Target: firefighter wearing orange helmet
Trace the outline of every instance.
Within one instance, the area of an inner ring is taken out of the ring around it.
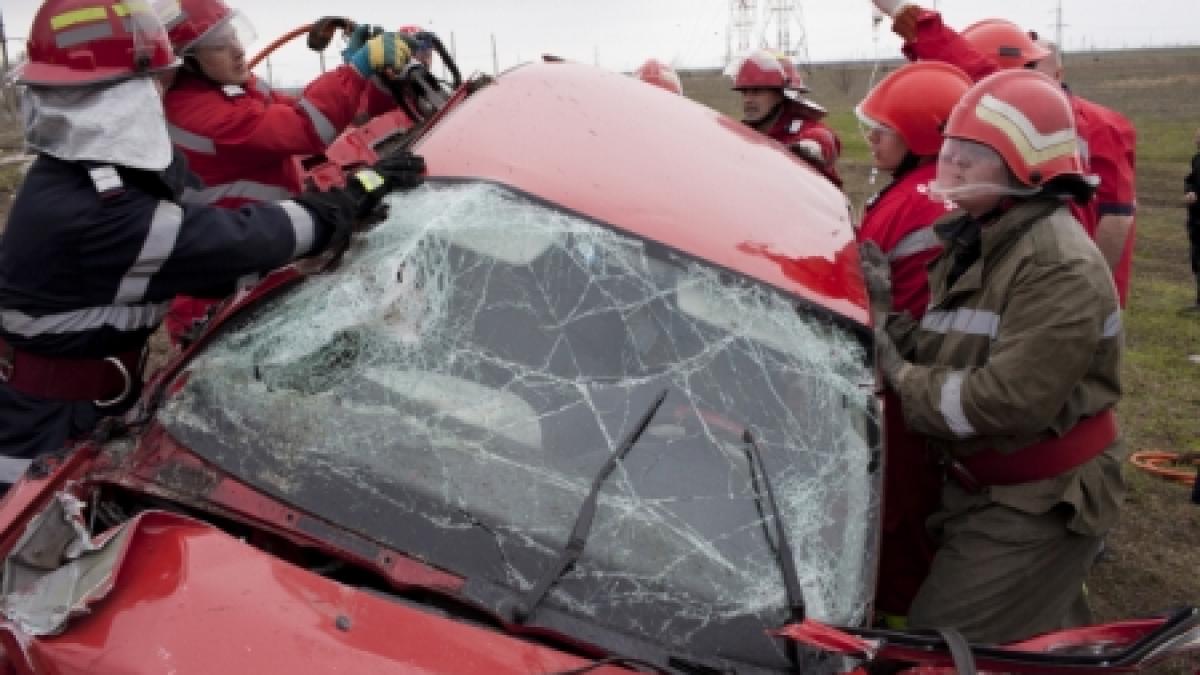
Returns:
[[[348,62],[315,78],[298,98],[278,92],[248,70],[245,49],[255,36],[247,18],[220,0],[158,0],[156,10],[184,64],[164,100],[171,138],[206,187],[189,192],[186,199],[230,208],[258,201],[287,198],[302,189],[293,156],[321,153],[354,119],[361,99],[366,98],[368,114],[372,116],[395,108],[394,101],[377,76],[388,69],[399,70],[411,57],[410,41],[390,32],[372,37],[361,30],[352,38],[353,52],[346,54]],[[213,301],[180,297],[167,318],[168,332],[176,340],[207,312]]]
[[[633,76],[645,82],[679,95],[683,94],[682,84],[679,75],[672,67],[655,59],[649,59],[633,72]]]
[[[809,92],[791,58],[765,50],[755,50],[736,62],[728,71],[734,78],[734,88],[742,97],[744,123],[787,147],[794,153],[817,169],[839,189],[843,184],[835,166],[841,151],[841,143],[835,132],[821,121],[826,115],[826,110],[800,95]]]
[[[891,176],[891,181],[867,202],[858,233],[860,241],[874,242],[885,257],[891,280],[891,310],[909,313],[916,321],[922,319],[930,297],[926,267],[943,248],[931,225],[954,207],[947,201],[930,198],[928,186],[936,176],[938,152],[942,143],[942,130],[954,106],[971,85],[970,79],[956,67],[941,62],[924,62],[905,65],[889,75],[868,93],[855,111],[866,132],[875,167]],[[888,616],[905,616],[915,592],[927,574],[934,547],[923,523],[937,507],[941,473],[926,449],[924,438],[905,429],[898,400],[892,392],[885,392],[885,427],[888,455],[885,463],[884,516],[879,580],[875,608]]]
[[[420,158],[408,157],[351,181],[345,190],[303,194],[291,200],[253,205],[234,210],[184,203],[181,198],[189,179],[186,165],[173,150],[163,118],[162,78],[179,65],[158,17],[141,3],[97,5],[91,0],[46,0],[35,15],[27,47],[28,60],[16,70],[16,81],[23,85],[24,141],[37,155],[16,196],[0,242],[0,487],[16,481],[36,457],[62,450],[71,440],[86,437],[104,417],[124,414],[139,397],[147,338],[162,321],[170,299],[178,293],[229,293],[238,279],[258,274],[348,240],[357,218],[391,187],[419,181]]]
[[[1082,143],[1081,150],[1086,167],[1101,180],[1094,200],[1073,208],[1076,216],[1101,249],[1111,269],[1123,307],[1127,301],[1136,229],[1134,218],[1136,203],[1135,168],[1136,133],[1132,124],[1120,113],[1073,94],[1066,89]],[[872,0],[879,10],[893,18],[893,29],[904,41],[904,53],[911,60],[942,60],[959,67],[976,81],[1000,69],[1019,68],[1038,69],[1057,79],[1062,77],[1062,64],[1057,48],[1003,19],[989,19],[975,23],[958,33],[944,25],[940,14],[904,0]]]
[[[1063,203],[1065,199],[1089,200],[1094,184],[1085,173],[1069,101],[1056,82],[1041,73],[1017,69],[999,72],[974,85],[956,105],[948,121],[931,192],[935,197],[953,200],[960,208],[935,223],[934,230],[945,248],[929,268],[930,302],[922,319],[891,313],[877,332],[878,364],[885,381],[898,395],[908,429],[924,435],[946,469],[939,510],[928,523],[939,544],[931,569],[910,607],[909,624],[916,628],[955,628],[971,641],[1001,643],[1088,621],[1083,581],[1099,550],[1101,539],[1114,526],[1124,493],[1121,469],[1126,450],[1111,410],[1120,398],[1121,312],[1105,259]],[[886,298],[888,269],[882,256],[865,245],[864,270],[873,298]]]

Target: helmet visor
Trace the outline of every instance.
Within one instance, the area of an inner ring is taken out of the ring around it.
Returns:
[[[895,130],[882,122],[871,117],[864,111],[861,103],[854,108],[859,130],[863,138],[869,141],[872,132],[891,133],[895,133]]]
[[[178,61],[170,52],[166,31],[154,10],[146,2],[126,2],[113,7],[123,7],[121,19],[131,37],[133,45],[133,71],[138,72],[147,72],[178,65]]]
[[[1026,196],[1034,194],[1039,190],[1018,183],[1012,176],[1002,156],[989,146],[973,141],[957,138],[947,138],[943,143],[938,159],[936,179],[930,184],[930,197],[936,200],[958,201],[975,197],[998,196]]]
[[[257,38],[256,32],[251,22],[240,11],[235,10],[228,17],[216,23],[207,31],[185,48],[184,53],[191,53],[199,49],[220,49],[236,47],[245,48],[254,43]]]

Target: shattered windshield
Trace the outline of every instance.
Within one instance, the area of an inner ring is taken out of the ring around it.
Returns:
[[[809,616],[841,624],[861,623],[871,594],[879,503],[878,453],[872,375],[862,344],[850,331],[772,288],[490,184],[434,184],[390,198],[390,218],[364,236],[335,272],[316,277],[240,319],[193,363],[186,384],[159,415],[171,435],[244,481],[318,516],[464,577],[474,600],[495,604],[521,596],[554,566],[594,478],[618,445],[664,390],[666,398],[634,445],[604,481],[584,555],[551,588],[529,623],[593,624],[688,652],[776,663],[778,647],[765,632],[786,622],[788,605],[768,509],[748,463],[743,433],[752,430],[785,522]]]

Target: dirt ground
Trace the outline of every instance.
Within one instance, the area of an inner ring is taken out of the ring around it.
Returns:
[[[1186,358],[1200,353],[1200,319],[1181,316],[1176,312],[1194,291],[1187,265],[1183,213],[1180,207],[1181,181],[1193,149],[1190,136],[1200,123],[1200,49],[1068,55],[1068,78],[1078,93],[1123,112],[1133,120],[1139,131],[1139,235],[1132,297],[1126,323],[1128,351],[1124,368],[1126,395],[1119,409],[1123,429],[1131,448],[1200,451],[1200,367]],[[1108,552],[1088,583],[1096,618],[1106,620],[1153,614],[1182,605],[1200,605],[1200,506],[1189,504],[1187,488],[1152,477],[1131,467],[1126,471],[1131,485],[1122,522],[1108,540]],[[814,97],[830,110],[830,122],[840,133],[845,146],[843,169],[848,194],[857,206],[874,188],[867,184],[866,150],[850,111],[867,89],[873,64],[851,66],[819,66],[809,74]],[[728,82],[713,73],[683,73],[686,94],[727,113],[737,115],[738,101],[728,90]],[[20,176],[13,166],[0,165],[0,217],[7,213]],[[20,150],[15,121],[0,113],[0,159]],[[1200,672],[1200,660],[1166,667],[1159,672]]]

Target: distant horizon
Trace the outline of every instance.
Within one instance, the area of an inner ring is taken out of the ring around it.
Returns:
[[[750,25],[735,22],[730,0],[608,0],[604,3],[563,0],[410,0],[402,5],[378,0],[351,0],[331,9],[355,20],[381,26],[419,25],[438,34],[454,54],[463,72],[499,72],[547,53],[627,73],[651,56],[682,70],[703,70],[723,67],[738,44],[781,43],[804,64],[858,63],[899,58],[901,43],[885,20],[875,20],[870,0],[827,2],[795,0],[784,27],[768,15],[767,2],[757,0],[760,10]],[[920,3],[941,12],[948,26],[961,29],[983,18],[1001,16],[1053,40],[1060,37],[1065,54],[1200,46],[1200,22],[1194,21],[1196,0],[1054,0],[924,0]],[[289,0],[285,10],[243,0],[226,0],[231,6],[241,9],[256,29],[258,39],[246,50],[252,56],[270,41],[301,24],[332,12],[329,4],[312,0]],[[282,85],[305,84],[320,71],[319,58],[297,39],[271,55],[271,80]],[[4,0],[2,16],[9,35],[26,35],[40,0]],[[341,62],[336,46],[324,56],[327,67]],[[734,28],[749,26],[748,41]],[[14,54],[23,49],[19,40],[12,45]]]

